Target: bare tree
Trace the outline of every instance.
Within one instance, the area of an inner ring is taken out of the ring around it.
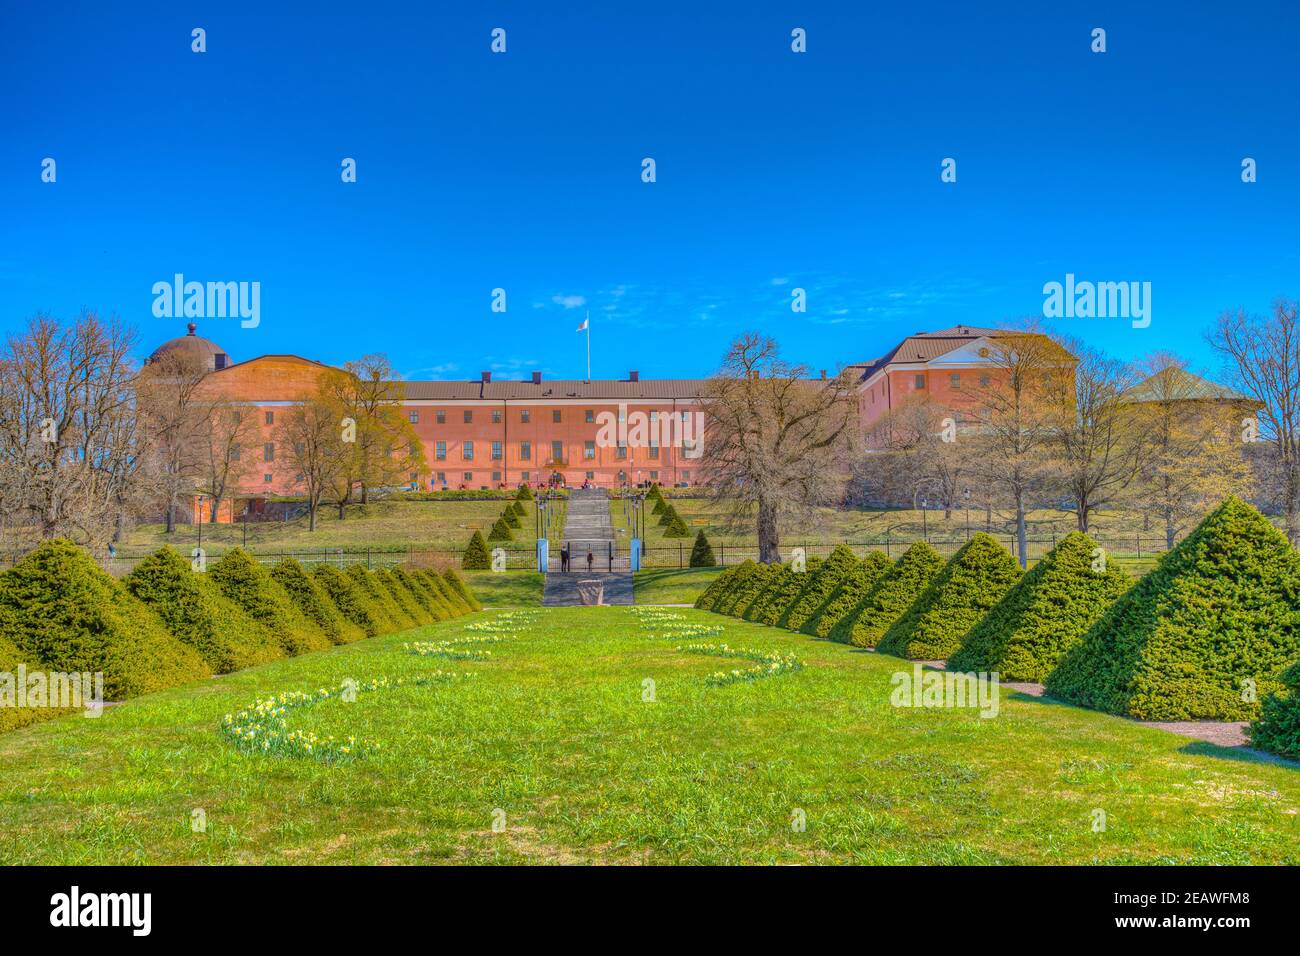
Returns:
[[[776,340],[751,331],[740,336],[731,345],[718,372],[704,385],[706,478],[717,501],[729,511],[733,520],[755,520],[761,562],[779,562],[779,522],[784,518],[809,515],[817,506],[838,502],[843,496],[851,450],[858,436],[856,392],[847,374],[821,380],[808,378],[808,368],[782,360]]]
[[[202,357],[186,349],[172,349],[141,369],[136,386],[136,410],[148,457],[147,465],[154,486],[164,506],[166,531],[171,534],[175,530],[177,507],[182,496],[192,495],[197,489],[208,455],[205,439],[211,405],[201,399],[200,386],[208,370]]]
[[[208,407],[204,445],[206,450],[199,489],[211,499],[210,520],[215,523],[218,519],[220,504],[228,497],[237,493],[252,468],[252,463],[244,455],[245,450],[254,446],[260,434],[256,420],[257,409],[255,405],[219,398]]]
[[[1167,549],[1173,548],[1179,535],[1227,495],[1248,493],[1252,483],[1232,406],[1207,398],[1202,389],[1202,380],[1188,372],[1183,361],[1170,353],[1160,352],[1148,357],[1143,364],[1147,375],[1137,396],[1127,398],[1128,411],[1140,427],[1143,445],[1137,483],[1130,490],[1137,504],[1155,514],[1165,527]]]
[[[425,468],[423,446],[409,421],[404,417],[402,407],[405,391],[385,354],[371,354],[344,364],[347,377],[331,377],[329,400],[337,403],[340,409],[356,423],[356,439],[352,446],[354,460],[349,467],[353,479],[348,485],[349,493],[353,484],[360,487],[361,503],[367,503],[370,489],[400,482],[402,475]]]
[[[303,485],[308,506],[309,531],[316,531],[319,508],[327,493],[336,486],[340,474],[345,471],[353,450],[344,437],[336,410],[331,402],[316,397],[294,405],[280,420],[277,430],[277,444],[286,450],[287,457],[297,470],[298,481]]]
[[[958,440],[961,429],[961,414],[922,393],[910,396],[879,419],[866,435],[867,441],[876,451],[866,456],[866,463],[880,472],[880,486],[906,490],[913,500],[922,489],[934,489],[934,495],[944,507],[945,518],[949,518],[962,499],[962,490],[967,481],[969,450]]]
[[[139,495],[140,442],[136,430],[133,387],[136,369],[129,356],[136,345],[134,334],[114,317],[104,322],[93,312],[83,312],[69,326],[43,314],[32,319],[22,333],[8,335],[0,362],[4,371],[0,392],[0,475],[5,487],[0,495],[38,539],[65,536],[92,546],[102,545],[119,531],[123,513],[133,506]]]
[[[1223,313],[1209,338],[1211,345],[1222,357],[1233,386],[1260,404],[1257,439],[1269,447],[1276,477],[1272,491],[1285,518],[1287,536],[1293,546],[1300,545],[1300,320],[1297,302],[1278,300],[1268,318],[1248,317],[1244,310]]]
[[[1126,411],[1124,396],[1137,380],[1133,366],[1111,358],[1072,339],[1058,338],[1058,343],[1078,360],[1071,375],[1050,375],[1046,377],[1048,406],[1054,418],[1053,429],[1058,448],[1056,456],[1063,488],[1075,505],[1078,531],[1088,532],[1092,513],[1118,500],[1137,473],[1142,445],[1139,425]]]
[[[971,452],[971,471],[998,489],[1014,511],[1019,563],[1026,568],[1028,557],[1026,513],[1031,501],[1040,495],[1051,474],[1057,422],[1049,396],[1062,387],[1050,380],[1072,374],[1074,358],[1031,323],[1020,330],[1009,331],[989,339],[986,382],[971,387],[970,394],[979,409],[979,419],[965,443]]]

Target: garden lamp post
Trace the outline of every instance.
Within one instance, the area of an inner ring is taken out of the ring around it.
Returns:
[[[205,496],[199,494],[198,499],[199,510],[198,521],[198,547],[201,551],[202,545],[202,531],[204,512],[205,500]]]
[[[928,543],[928,525],[927,521],[928,503],[927,499],[923,498],[921,501],[923,525],[923,539]]]
[[[968,541],[970,537],[970,508],[971,490],[967,487],[964,492],[965,510],[966,514],[965,518],[966,528],[966,537]]]

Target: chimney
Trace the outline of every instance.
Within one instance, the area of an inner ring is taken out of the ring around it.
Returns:
[[[827,376],[827,369],[820,369],[820,376],[822,380],[826,380]]]
[[[629,370],[629,382],[639,382],[639,370]]]
[[[541,384],[542,380],[542,371],[532,371],[532,384]]]
[[[481,379],[482,383],[490,383],[492,373],[489,371],[481,371]]]

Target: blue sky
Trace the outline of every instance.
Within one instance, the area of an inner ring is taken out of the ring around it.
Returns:
[[[1300,297],[1299,11],[1293,3],[762,3],[544,4],[514,2],[474,4],[179,4],[25,4],[0,16],[0,331],[14,330],[39,310],[69,317],[84,305],[131,320],[149,345],[183,331],[184,320],[154,318],[152,284],[179,272],[194,280],[261,282],[261,325],[251,330],[228,318],[198,323],[237,359],[286,351],[333,363],[380,350],[409,378],[584,374],[582,314],[591,309],[594,376],[707,375],[735,333],[751,327],[777,336],[788,356],[818,368],[874,358],[907,333],[957,324],[994,325],[1042,312],[1044,283],[1065,278],[1152,282],[1152,325],[1136,330],[1124,319],[1072,319],[1057,326],[1126,358],[1170,348],[1213,370],[1201,333],[1224,308],[1264,312],[1276,296]],[[1241,158],[1257,159],[1259,182],[1241,183]],[[341,158],[357,159],[358,182],[340,182]],[[1107,53],[1089,51],[1092,27],[1107,29]],[[807,29],[807,54],[790,52],[792,28]],[[490,53],[492,28],[507,29],[507,53]],[[191,28],[207,29],[207,53],[191,53]],[[57,159],[57,183],[40,182],[42,158]],[[957,183],[940,182],[942,158],[957,159]],[[807,313],[790,311],[793,287],[807,289]],[[656,159],[657,183],[641,182],[642,158]],[[495,287],[506,289],[508,312],[489,311]]]

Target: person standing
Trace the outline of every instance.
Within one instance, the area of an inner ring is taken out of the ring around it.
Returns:
[[[586,557],[586,561],[589,575],[593,569],[594,556],[593,552],[589,550]]]

